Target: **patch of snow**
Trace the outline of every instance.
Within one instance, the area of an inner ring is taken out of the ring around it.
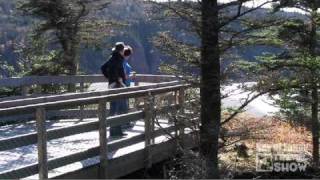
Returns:
[[[252,97],[257,93],[251,93],[247,91],[243,88],[242,84],[236,83],[234,83],[234,84],[223,87],[222,93],[224,94],[228,94],[228,97],[223,99],[222,101],[222,105],[227,108],[235,108],[235,109],[239,107],[245,102],[248,97]],[[251,102],[244,110],[249,113],[258,117],[271,116],[278,112],[279,112],[279,108],[273,105],[275,103],[274,102],[267,94],[265,95],[260,96]],[[255,82],[248,82],[250,83],[245,83],[244,85],[248,87],[252,86]]]

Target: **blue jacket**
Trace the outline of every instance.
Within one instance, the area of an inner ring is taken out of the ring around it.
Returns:
[[[129,77],[129,76],[132,72],[133,70],[131,69],[133,69],[129,63],[125,60],[123,62],[123,68],[125,73],[127,77]],[[126,78],[125,82],[126,86],[127,86],[129,87],[131,82],[134,82],[129,78]]]

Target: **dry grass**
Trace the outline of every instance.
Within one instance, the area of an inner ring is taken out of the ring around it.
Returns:
[[[255,171],[255,152],[257,144],[304,144],[309,154],[312,150],[311,142],[312,138],[311,136],[311,132],[304,127],[295,127],[286,122],[281,121],[275,118],[257,118],[248,114],[243,113],[238,116],[231,122],[225,125],[224,129],[229,132],[245,132],[240,136],[231,137],[227,139],[227,143],[234,142],[238,142],[245,143],[248,148],[249,158],[239,158],[234,148],[234,144],[222,149],[220,154],[220,158],[223,165],[225,169],[233,171],[242,172],[251,172]]]

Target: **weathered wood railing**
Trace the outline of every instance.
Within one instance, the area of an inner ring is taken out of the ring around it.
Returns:
[[[158,83],[150,85],[133,86],[133,87],[114,89],[110,89],[106,91],[97,91],[89,92],[75,93],[71,93],[59,95],[44,96],[38,97],[26,97],[22,99],[8,100],[6,100],[0,101],[0,108],[6,108],[14,106],[21,106],[31,104],[38,104],[42,103],[51,102],[62,101],[70,99],[77,99],[90,97],[101,96],[105,96],[115,94],[124,93],[128,92],[145,90],[158,88],[177,85],[182,84],[178,81],[172,81],[170,82]]]
[[[142,88],[123,90],[110,90],[106,92],[86,92],[85,88],[85,84],[98,83],[106,83],[107,79],[101,75],[88,75],[66,76],[30,76],[18,78],[10,78],[0,79],[0,87],[18,88],[21,87],[21,96],[9,96],[11,97],[0,98],[0,108],[12,105],[18,106],[23,104],[20,103],[36,103],[48,101],[54,101],[66,99],[71,98],[91,96],[97,95],[101,95],[101,93],[108,94],[144,89],[154,87],[147,87],[142,84],[160,84],[160,87],[163,82],[170,82],[177,81],[177,78],[175,76],[167,75],[157,75],[137,74],[135,80],[135,86],[143,86]],[[31,94],[29,90],[31,86],[52,85],[65,85],[68,84],[79,84],[80,90],[81,93],[74,93],[69,96],[70,92],[68,94],[56,96],[57,95],[47,95],[39,93]],[[91,115],[97,112],[90,110],[85,110],[85,106],[81,106],[65,111],[51,111],[47,113],[50,117],[77,115],[85,119],[85,115]],[[30,115],[23,116],[13,116],[9,118],[0,118],[0,124],[11,122],[16,122],[25,121],[33,117]]]
[[[74,76],[31,76],[12,78],[6,78],[0,79],[0,87],[17,88],[21,87],[21,95],[24,96],[28,96],[30,87],[34,85],[38,86],[45,85],[60,85],[75,84],[73,85],[79,84],[80,90],[81,91],[85,90],[84,89],[84,84],[87,83],[94,83],[105,82],[107,81],[105,77],[101,75],[78,75]],[[141,74],[137,74],[135,79],[135,83],[139,85],[139,82],[145,82],[156,83],[172,81],[178,79],[174,76],[168,75],[153,75]]]
[[[0,179],[9,178],[21,178],[30,176],[39,173],[39,178],[44,179],[48,178],[48,171],[69,164],[97,156],[100,156],[100,177],[105,178],[109,178],[107,152],[111,152],[121,148],[141,142],[145,142],[146,153],[145,157],[147,161],[152,154],[150,147],[155,143],[154,138],[162,135],[168,132],[173,132],[177,129],[174,125],[164,129],[155,129],[154,124],[154,108],[156,108],[153,99],[156,96],[164,93],[173,92],[178,96],[179,102],[172,106],[174,108],[179,108],[184,101],[184,91],[187,85],[176,82],[167,82],[158,84],[98,92],[78,93],[65,95],[61,95],[49,97],[42,97],[19,100],[12,102],[0,102],[0,117],[34,112],[37,126],[37,132],[0,140],[0,151],[8,150],[37,143],[38,151],[38,163],[24,167],[4,172],[0,172]],[[45,126],[46,118],[46,112],[50,110],[61,109],[81,105],[98,105],[98,121],[81,124],[72,126],[46,130]],[[99,130],[99,139],[100,145],[89,149],[85,151],[58,158],[48,160],[47,153],[47,142],[51,140],[87,132]],[[145,122],[145,133],[118,142],[108,143],[106,133],[107,127],[119,125],[129,122],[141,120],[142,118]],[[123,98],[144,98],[144,109],[135,111],[130,113],[112,117],[107,117],[106,108],[107,103],[114,100]],[[179,127],[179,134],[184,134],[184,127]],[[146,166],[150,166],[152,162],[148,161]]]

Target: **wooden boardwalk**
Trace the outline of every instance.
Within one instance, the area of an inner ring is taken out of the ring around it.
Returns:
[[[95,92],[83,92],[68,94],[48,96],[27,96],[22,92],[23,98],[17,98],[13,101],[7,99],[0,102],[0,117],[5,118],[25,114],[33,115],[37,121],[27,121],[22,124],[7,125],[0,128],[0,179],[9,178],[23,178],[27,177],[44,179],[56,177],[61,178],[117,178],[142,168],[149,167],[154,163],[166,159],[174,154],[176,142],[173,137],[179,136],[186,137],[187,131],[183,128],[171,123],[163,116],[157,117],[156,113],[165,114],[169,111],[178,111],[182,109],[184,91],[188,86],[177,81],[172,81],[173,77],[166,82],[158,83],[169,77],[153,76],[141,76],[139,82],[154,83],[149,85]],[[116,99],[129,98],[135,102],[130,113],[112,117],[108,117],[108,102]],[[127,130],[128,136],[122,139],[109,139],[108,134],[108,127],[127,123],[128,122],[135,122],[135,127]],[[164,107],[155,103],[155,97],[165,95],[170,97]],[[59,114],[63,110],[64,114],[60,118],[55,114],[56,121],[48,117],[51,111],[55,111]],[[76,114],[80,118],[65,118],[66,114],[70,116]],[[100,82],[94,77],[90,82]],[[19,85],[11,82],[10,86]],[[88,111],[85,107],[92,107]],[[155,121],[159,122],[160,128]],[[80,106],[78,110],[73,109]],[[79,80],[87,79],[83,77]],[[0,84],[5,82],[0,80]],[[172,136],[167,136],[168,132]]]
[[[55,159],[61,157],[66,156],[85,151],[99,146],[99,132],[96,130],[89,132],[70,136],[58,139],[51,140],[47,142],[48,154],[48,159]],[[37,163],[37,149],[36,145],[29,145],[12,150],[1,151],[0,154],[1,159],[0,164],[0,172],[9,171],[12,169],[18,169],[22,167]],[[0,128],[0,140],[15,136],[22,135],[35,132],[35,122],[29,122],[29,123],[5,126]],[[58,168],[53,171],[49,171],[49,178],[54,177],[77,170],[94,165],[99,163],[99,158],[96,156],[91,158],[74,163]],[[135,122],[135,126],[126,130],[127,136],[121,139],[113,139],[109,138],[109,132],[107,136],[108,142],[108,146],[113,147],[113,144],[127,141],[131,139],[139,139],[143,141],[144,127],[144,121],[140,120]],[[92,118],[88,119],[84,119],[80,123],[78,119],[68,119],[56,121],[47,121],[47,130],[51,130],[55,128],[67,127],[75,125],[81,125],[87,123],[97,122],[97,118]],[[131,153],[145,148],[144,142],[140,142],[135,144],[123,147],[116,150],[109,149],[112,151],[108,153],[108,158],[111,159],[117,158]],[[164,135],[155,139],[157,144],[170,139],[170,137]],[[161,123],[162,128],[168,128],[170,124],[163,120]],[[37,175],[28,178],[37,179]],[[161,128],[156,126],[156,130]]]

